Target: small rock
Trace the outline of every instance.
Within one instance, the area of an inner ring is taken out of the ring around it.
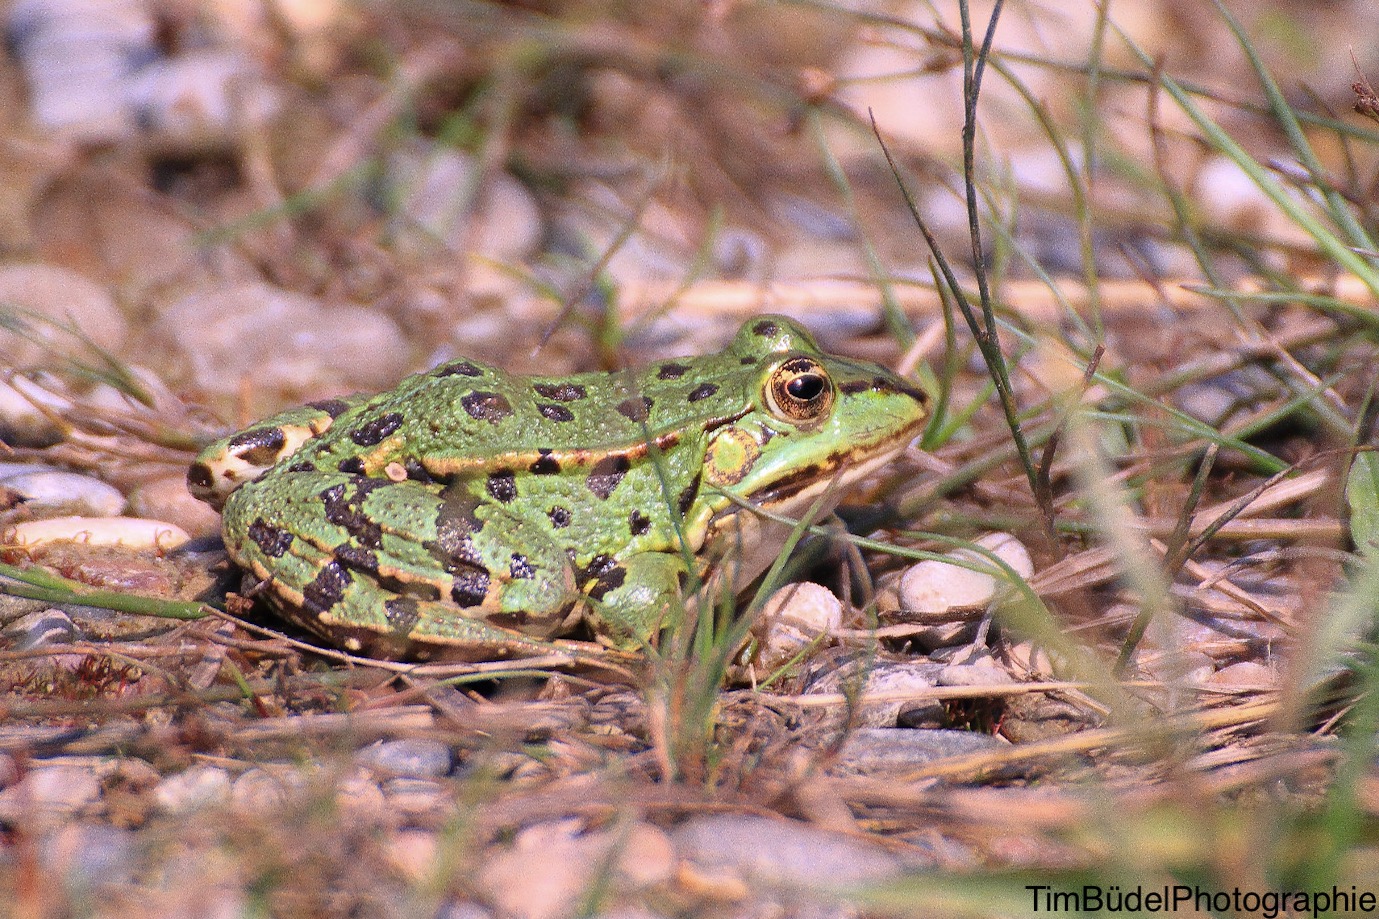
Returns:
[[[175,475],[151,480],[140,485],[131,492],[128,498],[129,509],[132,514],[142,517],[165,521],[179,527],[194,537],[215,535],[220,532],[221,524],[220,515],[205,503],[193,497],[187,490],[185,475]]]
[[[1278,687],[1279,679],[1278,673],[1268,666],[1250,661],[1246,661],[1229,665],[1214,673],[1205,680],[1205,684],[1236,689],[1274,689]]]
[[[389,863],[405,878],[412,883],[421,883],[430,877],[433,873],[439,847],[439,840],[437,834],[428,830],[403,829],[390,834],[387,843],[387,858]]]
[[[762,609],[753,630],[761,636],[753,661],[758,678],[765,678],[842,625],[842,603],[831,591],[819,584],[805,582],[785,586],[774,592]]]
[[[109,352],[118,352],[128,336],[127,322],[107,290],[75,272],[52,265],[33,263],[0,266],[0,300],[5,315],[25,329],[24,334],[0,327],[0,350],[11,368],[41,363],[54,349],[61,353],[70,353],[79,341],[66,328],[73,327],[94,344]]]
[[[61,541],[81,542],[88,545],[119,546],[168,550],[187,542],[190,537],[180,528],[162,521],[125,517],[92,517],[69,516],[27,521],[0,530],[0,541],[12,546],[33,547]]]
[[[119,514],[125,506],[125,497],[118,489],[97,479],[75,473],[53,470],[44,470],[24,473],[0,479],[0,484],[18,493],[22,500],[19,510],[33,516],[51,516],[61,513],[86,516],[107,517]]]
[[[197,765],[177,774],[164,778],[153,790],[154,799],[163,811],[173,814],[186,814],[205,808],[223,805],[230,799],[232,783],[228,772],[223,768],[206,765]]]
[[[6,443],[17,446],[39,447],[48,446],[61,441],[64,435],[58,426],[41,410],[40,406],[58,407],[63,404],[49,394],[43,393],[23,378],[15,378],[13,383],[0,382],[0,434]],[[32,471],[48,468],[37,464],[12,464],[26,466]]]
[[[94,772],[85,766],[71,765],[43,765],[32,770],[16,784],[0,792],[0,819],[10,822],[27,819],[41,819],[72,814],[97,801],[101,795],[100,783]]]
[[[954,610],[983,610],[995,596],[998,582],[993,575],[952,564],[926,559],[909,568],[902,577],[899,589],[902,617],[929,621],[950,621]],[[979,538],[975,543],[991,552],[1023,578],[1028,578],[1033,572],[1032,562],[1026,548],[1010,534],[994,533]],[[946,554],[950,558],[991,567],[992,563],[983,554],[967,549],[960,549]]]
[[[357,768],[347,773],[336,785],[335,794],[335,803],[341,812],[367,823],[375,823],[387,814],[387,800],[377,781],[367,769]]]
[[[502,915],[530,919],[559,919],[576,915],[582,896],[596,883],[612,883],[616,889],[643,888],[669,881],[675,870],[674,850],[667,836],[657,828],[640,823],[599,832],[579,834],[575,825],[563,823],[536,825],[520,833],[513,847],[490,856],[479,872],[479,887]]]
[[[42,842],[41,859],[45,869],[60,878],[66,887],[87,891],[112,885],[129,885],[139,869],[139,847],[133,832],[106,825],[81,823],[64,825]]]
[[[389,808],[404,816],[435,815],[442,812],[450,806],[451,800],[444,786],[439,782],[432,779],[408,777],[395,777],[382,782],[381,788]]]
[[[300,773],[291,772],[278,775],[261,768],[248,769],[234,781],[230,793],[230,801],[235,808],[250,812],[279,812],[293,794],[300,791],[305,781]]]
[[[401,200],[403,221],[396,238],[398,244],[424,249],[441,242],[456,252],[472,251],[491,261],[518,262],[530,255],[539,243],[543,232],[541,215],[531,195],[520,182],[503,171],[480,177],[473,156],[451,148],[406,151],[395,156],[389,172],[394,194]],[[474,187],[482,177],[489,183],[481,190]]]
[[[438,778],[449,773],[454,765],[450,747],[440,741],[421,738],[405,738],[400,740],[380,741],[360,751],[356,756],[356,761],[361,765],[389,777]]]
[[[707,876],[712,882],[735,877],[753,890],[762,886],[808,899],[833,889],[893,878],[901,872],[901,862],[887,850],[879,846],[789,820],[733,814],[696,816],[672,831],[671,838],[684,863],[680,872]]]
[[[412,354],[397,324],[380,312],[356,306],[326,306],[310,297],[261,283],[246,283],[200,291],[171,304],[159,321],[159,329],[186,354],[194,381],[208,392],[232,391],[241,380],[253,381],[256,395],[274,402],[362,388],[379,389],[394,383]]]
[[[941,729],[863,728],[849,735],[830,769],[833,773],[864,775],[887,772],[896,773],[919,768],[941,759],[991,751],[1009,746],[993,736],[973,732]]]
[[[1,634],[6,641],[8,650],[22,651],[44,646],[70,644],[78,634],[78,629],[67,614],[60,609],[50,608],[29,613],[6,625]]]
[[[856,705],[849,710],[854,725],[865,727],[895,727],[902,715],[911,723],[939,721],[944,717],[943,704],[937,700],[922,698],[924,692],[936,686],[936,676],[943,666],[936,663],[863,659],[827,671],[806,689],[805,695],[836,694],[851,696],[860,681],[861,692]]]

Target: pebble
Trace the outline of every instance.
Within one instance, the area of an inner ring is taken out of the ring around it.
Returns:
[[[51,356],[50,347],[64,353],[72,351],[77,342],[64,328],[74,325],[93,345],[117,354],[128,335],[128,324],[108,291],[85,277],[68,269],[41,263],[0,265],[0,302],[6,306],[5,312],[18,311],[15,318],[28,327],[26,335],[0,327],[0,351],[6,356],[6,365],[13,368],[42,363]]]
[[[6,443],[16,446],[38,447],[49,446],[63,440],[64,434],[40,407],[60,410],[70,405],[70,401],[36,385],[26,377],[14,377],[8,382],[0,381],[0,434]],[[34,470],[49,468],[36,464],[13,464],[27,466]]]
[[[412,883],[421,883],[433,874],[440,843],[435,832],[416,829],[402,829],[389,834],[386,850],[388,862],[405,878]]]
[[[229,773],[223,768],[207,765],[195,765],[182,772],[168,776],[158,783],[153,790],[154,799],[162,810],[171,814],[188,814],[201,809],[223,805],[230,800],[232,785]]]
[[[1277,689],[1279,682],[1279,674],[1267,665],[1251,661],[1245,661],[1229,665],[1209,676],[1204,682],[1209,685],[1241,689],[1257,689],[1264,690]]]
[[[56,542],[71,541],[92,545],[169,550],[188,541],[190,536],[179,527],[161,521],[127,517],[96,517],[66,516],[21,522],[0,531],[0,542],[10,546],[34,547]]]
[[[919,768],[937,760],[997,750],[1010,745],[990,735],[974,732],[943,729],[866,728],[855,731],[848,736],[829,771],[838,774],[866,775],[886,772],[897,773]]]
[[[500,915],[536,919],[560,919],[576,916],[582,899],[595,883],[610,884],[616,890],[643,888],[667,882],[676,871],[675,850],[664,832],[645,823],[580,834],[578,824],[563,822],[535,825],[519,833],[512,847],[488,856],[479,873],[478,886]]]
[[[765,678],[842,624],[842,603],[831,591],[819,584],[805,582],[784,586],[773,593],[762,609],[753,628],[761,636],[753,661],[758,679]]]
[[[97,801],[102,794],[98,777],[86,766],[59,764],[36,767],[15,784],[0,792],[0,820],[11,822],[27,819],[42,819],[72,814]]]
[[[30,110],[35,123],[66,138],[90,143],[116,141],[129,135],[133,129],[131,114],[123,106],[125,81],[145,62],[159,56],[157,27],[147,4],[133,0],[21,0],[12,7],[5,27],[27,83]]]
[[[65,514],[100,517],[109,517],[119,514],[125,507],[126,499],[118,489],[100,480],[80,474],[55,470],[41,470],[0,477],[0,485],[17,492],[23,500],[19,509],[26,513],[38,516]]]
[[[198,49],[154,61],[127,80],[124,87],[125,105],[141,130],[156,135],[163,147],[204,148],[211,142],[226,143],[234,130],[266,120],[276,108],[278,100],[244,54],[226,49]]]
[[[356,763],[389,777],[435,778],[449,774],[453,765],[452,753],[449,746],[439,741],[420,738],[406,738],[396,740],[380,741],[356,753]]]
[[[40,857],[45,869],[60,878],[64,886],[78,890],[89,890],[106,886],[132,884],[139,869],[139,848],[134,832],[103,824],[74,823],[63,826],[42,841]]]
[[[450,797],[443,784],[432,779],[401,776],[385,780],[381,786],[388,808],[405,816],[429,815],[433,817],[448,810],[451,802]]]
[[[357,820],[368,823],[375,823],[387,814],[387,800],[377,781],[369,771],[360,766],[348,772],[337,782],[335,790],[335,803],[342,813],[353,816]]]
[[[159,319],[158,328],[186,354],[193,380],[208,392],[233,391],[241,381],[252,382],[257,397],[277,404],[285,400],[359,389],[381,389],[394,383],[409,360],[411,350],[397,324],[381,312],[356,306],[326,306],[312,297],[257,282],[200,290],[173,303]]]
[[[789,820],[734,814],[695,816],[671,832],[671,839],[682,862],[680,876],[703,877],[706,888],[735,880],[753,890],[764,886],[806,898],[829,889],[883,881],[899,874],[902,866],[896,857],[880,846]]]
[[[219,534],[221,527],[220,515],[205,503],[195,498],[188,492],[184,475],[179,474],[151,480],[138,485],[128,496],[129,511],[136,516],[165,521],[175,525],[194,537],[210,536]]]
[[[997,580],[993,575],[934,560],[924,560],[910,567],[901,578],[899,590],[902,617],[921,621],[950,620],[955,610],[982,610],[992,601],[997,589]],[[1032,562],[1027,549],[1013,536],[1003,533],[992,533],[977,539],[974,543],[994,554],[1023,578],[1028,578],[1033,572]],[[947,553],[947,557],[991,566],[990,562],[983,554],[967,549],[960,549]]]
[[[521,182],[504,172],[495,171],[483,177],[488,184],[475,195],[476,169],[474,157],[452,148],[410,149],[394,156],[388,171],[393,193],[402,203],[400,225],[395,236],[396,244],[425,251],[442,242],[454,251],[474,251],[490,261],[522,262],[536,250],[543,233],[541,214],[532,196]]]
[[[233,781],[230,791],[230,802],[235,808],[250,812],[266,812],[279,811],[287,803],[291,796],[303,788],[306,780],[302,772],[292,771],[279,774],[260,768],[253,768],[246,771]]]
[[[78,629],[67,614],[60,609],[50,608],[29,613],[6,625],[0,635],[5,639],[7,650],[24,651],[45,646],[70,644],[78,634]]]
[[[807,688],[805,695],[830,694],[853,695],[860,678],[862,690],[856,704],[851,710],[852,724],[863,727],[895,727],[902,716],[911,724],[941,720],[945,716],[942,703],[933,699],[904,698],[908,694],[917,694],[934,687],[942,665],[927,662],[889,661],[868,659],[854,661],[827,671]],[[867,699],[882,694],[893,697],[885,700]]]

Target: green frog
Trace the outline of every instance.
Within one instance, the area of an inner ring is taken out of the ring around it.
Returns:
[[[832,510],[846,487],[891,462],[920,431],[926,414],[925,394],[880,365],[826,354],[799,324],[783,316],[748,319],[726,350],[707,356],[663,361],[636,372],[540,377],[517,376],[471,360],[456,360],[406,378],[392,392],[317,402],[279,414],[208,446],[189,469],[189,490],[222,511],[225,545],[253,588],[284,616],[346,650],[391,657],[489,657],[538,653],[582,624],[605,645],[631,650],[652,641],[688,586],[712,575],[733,589],[747,585],[771,563],[791,528],[753,510],[816,520]]]

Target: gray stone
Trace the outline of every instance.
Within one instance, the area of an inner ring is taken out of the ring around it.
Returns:
[[[381,741],[363,749],[357,754],[356,762],[386,776],[399,777],[432,778],[448,775],[454,765],[450,748],[440,741],[418,738],[406,738],[398,740]]]
[[[46,646],[70,644],[78,634],[78,629],[66,613],[56,608],[48,608],[27,613],[5,626],[1,634],[11,650],[22,651]]]
[[[903,867],[896,856],[880,846],[793,821],[735,814],[696,816],[670,833],[678,854],[694,872],[707,877],[731,876],[753,887],[761,886],[807,896],[827,893],[830,888],[840,888],[895,877]]]
[[[856,731],[848,737],[830,771],[842,774],[898,773],[922,767],[937,760],[1000,749],[1009,745],[992,736],[973,732],[941,729],[864,728]]]

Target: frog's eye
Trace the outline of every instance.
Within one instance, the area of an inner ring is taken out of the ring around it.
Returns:
[[[798,357],[786,361],[774,369],[766,384],[765,395],[768,409],[779,418],[794,423],[809,422],[826,415],[834,402],[834,388],[826,371],[820,363],[810,358]]]

